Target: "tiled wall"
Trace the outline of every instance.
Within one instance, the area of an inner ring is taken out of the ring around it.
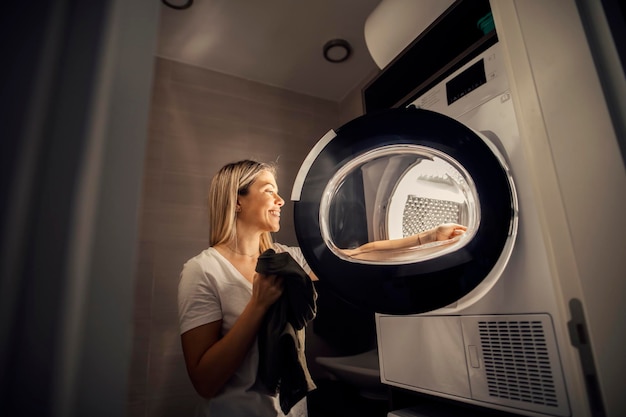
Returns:
[[[358,91],[347,97],[343,103],[336,103],[294,93],[159,58],[155,61],[155,77],[145,163],[135,293],[134,342],[129,381],[128,417],[184,416],[192,413],[197,397],[188,379],[183,361],[178,330],[176,296],[180,269],[185,261],[207,247],[208,237],[206,198],[210,177],[226,163],[245,158],[279,162],[278,186],[285,201],[280,230],[274,240],[291,245],[297,244],[293,228],[293,207],[289,200],[292,184],[301,163],[315,142],[331,128],[337,128],[345,121],[360,114],[360,95]]]

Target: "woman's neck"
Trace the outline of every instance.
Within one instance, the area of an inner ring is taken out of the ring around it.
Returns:
[[[235,239],[230,241],[225,244],[226,249],[232,253],[235,254],[252,258],[257,258],[260,254],[260,241],[259,237],[254,239]]]

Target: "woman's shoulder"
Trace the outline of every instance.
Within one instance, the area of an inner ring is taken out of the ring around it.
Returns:
[[[215,248],[209,247],[186,261],[183,265],[182,271],[182,275],[205,275],[210,271],[220,270],[224,268],[223,263],[223,258]]]
[[[188,265],[201,265],[203,264],[217,262],[217,257],[219,254],[214,248],[210,247],[203,250],[199,253],[188,259],[184,264],[185,268]]]

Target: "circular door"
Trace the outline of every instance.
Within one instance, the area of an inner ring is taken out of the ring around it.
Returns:
[[[428,110],[409,108],[389,110],[357,118],[321,139],[304,162],[295,183],[293,193],[296,236],[305,257],[313,270],[338,296],[369,311],[393,314],[412,314],[435,310],[463,299],[467,300],[496,281],[511,253],[517,229],[517,202],[514,185],[503,157],[488,139],[451,118]],[[402,239],[436,227],[443,223],[458,223],[467,226],[467,233],[449,240],[353,255],[350,250],[370,242]]]

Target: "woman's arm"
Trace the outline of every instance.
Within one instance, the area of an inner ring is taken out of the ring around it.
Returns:
[[[205,398],[210,398],[216,395],[241,364],[255,339],[263,318],[269,307],[279,298],[282,291],[282,280],[275,276],[268,276],[256,274],[253,286],[253,293],[251,299],[230,331],[220,338],[222,321],[220,320],[197,327],[182,334],[181,340],[185,362],[190,379],[197,392]]]
[[[410,236],[404,238],[388,240],[384,240],[369,242],[354,249],[342,249],[343,253],[349,256],[353,256],[376,251],[383,251],[405,249],[437,241],[443,241],[448,240],[465,233],[467,227],[462,225],[451,223],[446,223],[432,229]]]

